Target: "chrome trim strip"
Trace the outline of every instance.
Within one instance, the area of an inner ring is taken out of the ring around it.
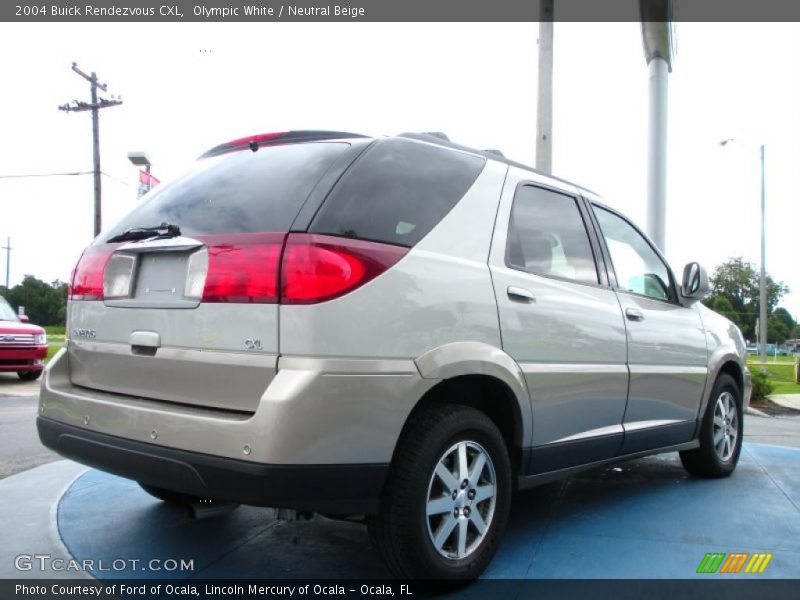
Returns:
[[[708,366],[686,365],[668,365],[638,364],[629,364],[631,375],[662,374],[677,374],[706,375],[708,372]]]
[[[20,334],[0,333],[0,345],[17,345],[21,344],[26,345],[34,345],[34,334]]]
[[[652,420],[636,421],[627,423],[623,423],[623,427],[626,432],[658,427],[666,425],[689,422],[689,421],[673,419],[662,419],[658,420]]]
[[[595,437],[611,435],[625,432],[621,424],[617,424],[580,432],[566,437],[555,440],[546,445],[564,442],[581,440]]]
[[[583,363],[545,363],[537,362],[535,363],[518,363],[522,371],[527,374],[544,373],[550,374],[555,373],[564,373],[587,374],[595,373],[620,374],[627,374],[628,370],[627,365],[623,364]]]

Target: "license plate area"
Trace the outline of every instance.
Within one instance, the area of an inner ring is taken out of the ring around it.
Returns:
[[[133,269],[130,296],[126,298],[108,299],[104,301],[106,306],[113,307],[144,308],[196,308],[201,300],[196,297],[185,297],[185,290],[190,257],[195,251],[146,252],[135,255],[136,264]]]

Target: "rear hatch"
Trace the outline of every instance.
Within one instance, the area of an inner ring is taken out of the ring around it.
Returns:
[[[149,194],[143,203],[85,251],[73,275],[70,295],[68,348],[71,380],[74,385],[132,396],[248,413],[255,411],[261,395],[276,373],[278,346],[278,307],[279,265],[287,235],[309,197],[323,197],[353,156],[354,140],[313,139],[269,136],[269,140],[250,138],[219,147],[182,178]]]

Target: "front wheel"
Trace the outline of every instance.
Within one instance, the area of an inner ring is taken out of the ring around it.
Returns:
[[[38,379],[42,375],[42,370],[37,370],[33,371],[18,371],[17,376],[23,381],[33,381]]]
[[[400,441],[381,500],[380,513],[368,522],[371,538],[393,575],[402,578],[470,580],[478,577],[493,557],[509,514],[511,489],[511,465],[504,439],[495,424],[484,414],[470,407],[451,405],[433,405],[414,415]]]
[[[737,465],[741,449],[743,434],[742,407],[742,395],[736,382],[729,374],[721,374],[714,385],[701,427],[699,438],[700,446],[692,450],[680,452],[681,461],[686,470],[694,476],[710,478],[726,477],[733,472]]]

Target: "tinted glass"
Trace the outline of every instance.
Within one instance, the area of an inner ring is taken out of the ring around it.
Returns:
[[[6,301],[4,298],[0,297],[0,321],[18,321],[16,314],[10,305]]]
[[[192,170],[179,179],[152,192],[145,201],[102,237],[106,239],[132,228],[157,226],[163,222],[178,225],[184,235],[213,234],[219,233],[287,231],[302,205],[315,185],[337,157],[349,146],[344,143],[303,143],[261,147],[257,152],[245,150],[199,161]]]
[[[626,221],[613,213],[595,206],[595,213],[607,244],[620,289],[662,300],[671,300],[674,296],[672,291],[668,269],[644,237]]]
[[[516,193],[512,207],[507,248],[507,262],[509,266],[540,274],[565,278],[588,283],[598,283],[598,275],[586,228],[575,199],[566,195],[533,186],[523,186]]]
[[[466,192],[482,170],[485,159],[440,147],[399,139],[388,139],[375,143],[348,171],[325,202],[312,223],[309,231],[408,246],[413,246],[423,237],[450,211]]]

